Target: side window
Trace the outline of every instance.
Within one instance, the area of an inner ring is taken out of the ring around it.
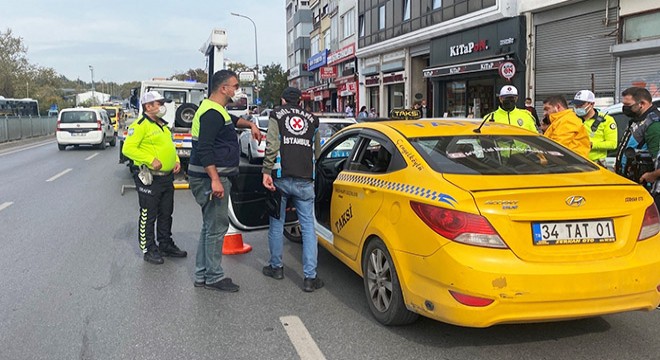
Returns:
[[[360,148],[358,152],[349,165],[349,170],[360,171],[374,173],[386,173],[392,160],[392,155],[379,140],[371,139],[366,139]]]
[[[347,138],[335,146],[332,151],[328,152],[325,158],[328,159],[346,158],[350,156],[353,148],[358,140],[358,136],[356,135]]]

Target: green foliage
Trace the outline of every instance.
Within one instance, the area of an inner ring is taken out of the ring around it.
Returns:
[[[260,96],[262,99],[262,104],[267,104],[270,108],[274,105],[279,105],[282,92],[288,86],[287,73],[282,68],[280,64],[273,64],[264,66],[262,69],[264,76],[264,80],[261,86]]]
[[[208,75],[204,69],[199,68],[195,69],[190,69],[184,72],[178,72],[171,78],[182,81],[189,80],[194,80],[199,83],[207,83],[208,79]]]

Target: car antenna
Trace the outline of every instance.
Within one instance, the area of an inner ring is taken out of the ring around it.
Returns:
[[[476,133],[481,133],[481,130],[480,130],[482,127],[489,119],[488,114],[481,123],[478,128],[477,128],[472,131]],[[492,115],[490,118],[491,122],[492,120]]]

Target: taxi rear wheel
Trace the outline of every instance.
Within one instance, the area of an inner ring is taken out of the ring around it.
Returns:
[[[374,239],[368,243],[362,262],[363,278],[365,292],[370,309],[375,318],[381,323],[385,325],[403,325],[412,323],[418,318],[418,314],[412,312],[407,309],[405,305],[396,270],[390,254],[382,240],[378,239]]]
[[[283,233],[286,238],[290,241],[296,243],[302,243],[302,235],[301,228],[299,223],[294,223],[296,224],[288,225],[284,224],[284,231]]]

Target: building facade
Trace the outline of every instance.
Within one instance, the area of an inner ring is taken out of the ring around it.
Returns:
[[[375,108],[381,116],[387,116],[392,109],[412,107],[423,102],[428,105],[427,116],[462,116],[475,115],[496,105],[495,93],[500,84],[511,82],[522,84],[520,70],[524,71],[526,39],[520,32],[520,21],[517,17],[517,0],[358,0],[358,42],[357,53],[360,88],[359,92],[364,105]],[[514,75],[508,79],[498,75],[502,64],[508,77],[512,70]],[[502,35],[494,36],[488,32],[494,30],[500,31]],[[505,26],[511,26],[510,30],[504,31]]]
[[[307,68],[307,60],[310,55],[310,34],[312,30],[312,14],[309,2],[308,0],[286,0],[286,15],[287,19],[286,23],[287,31],[287,58],[288,80],[289,85],[301,89],[308,88],[313,81],[312,74]],[[307,93],[303,93],[303,100],[309,100]]]

